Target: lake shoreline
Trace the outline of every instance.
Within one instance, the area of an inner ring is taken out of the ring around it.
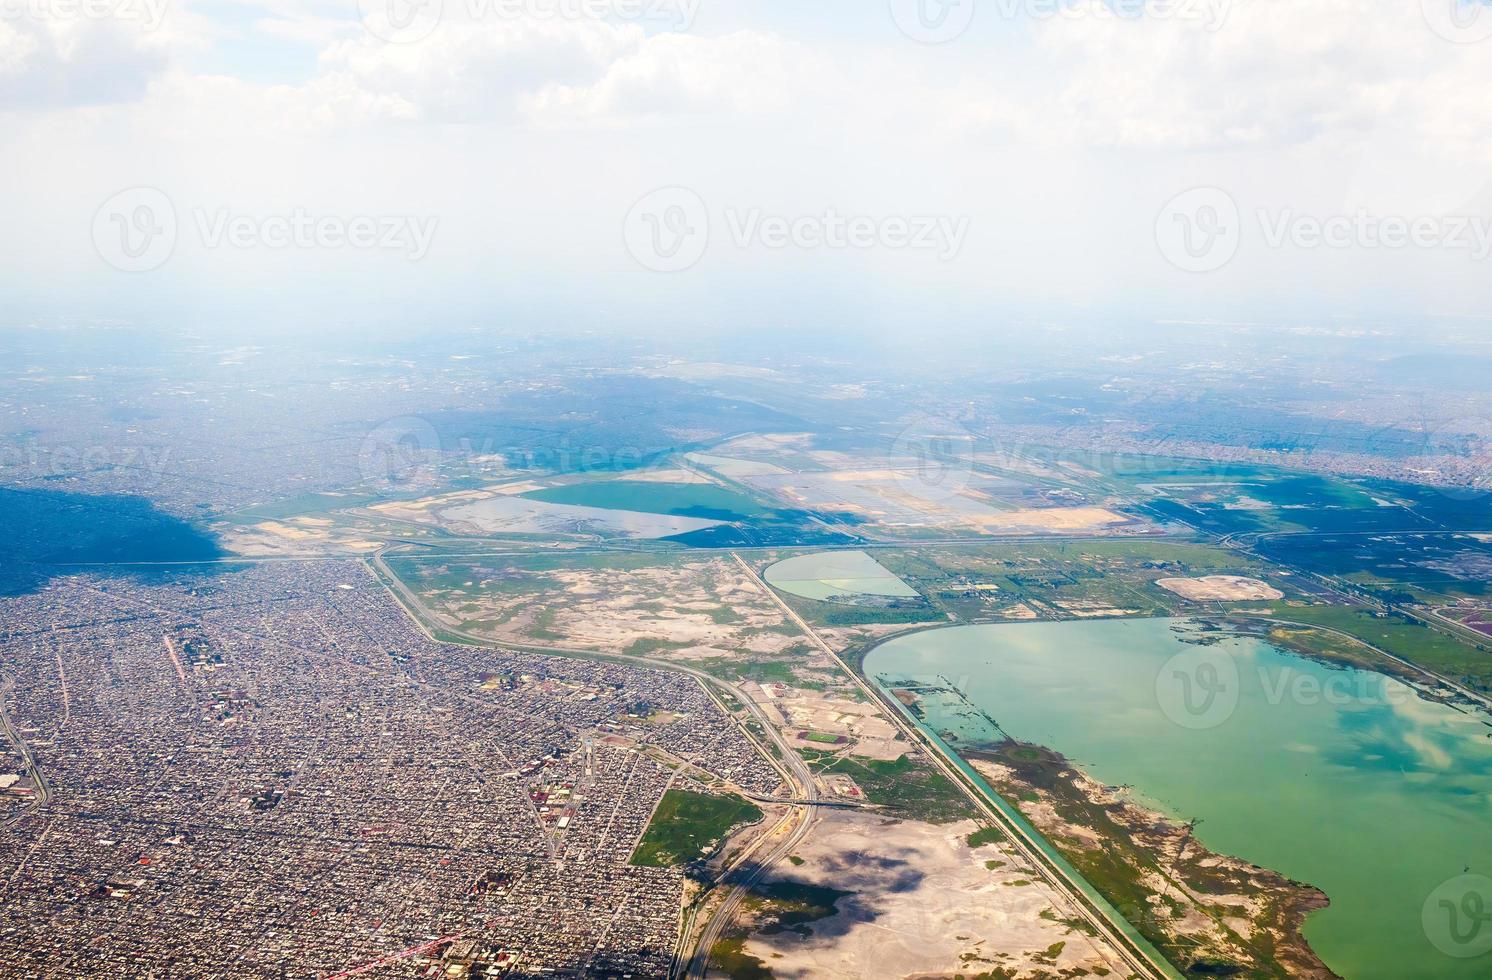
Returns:
[[[1029,750],[1046,766],[1017,780],[983,760],[973,770],[1152,945],[1181,961],[1198,953],[1162,930],[1194,911],[1186,930],[1203,933],[1224,962],[1210,975],[1323,976],[1321,968],[1353,978],[1463,980],[1486,976],[1477,966],[1439,951],[1421,923],[1423,898],[1492,847],[1492,742],[1489,719],[1431,684],[1412,685],[1377,666],[1375,651],[1317,633],[1287,637],[1272,632],[1283,624],[1259,621],[1257,632],[1238,629],[1228,616],[1022,624],[981,624],[903,634],[867,650],[862,668],[900,708],[965,761],[975,749],[998,755],[1014,744]],[[1152,851],[1187,858],[1173,874],[1195,877],[1202,900],[1220,906],[1215,916],[1166,904],[1167,882]],[[1201,682],[1203,664],[1216,664],[1219,697],[1209,717],[1187,715],[1179,678]],[[1190,821],[1214,854],[1202,856],[1178,846]],[[1324,899],[1281,887],[1306,882],[1331,896]],[[1242,960],[1273,962],[1271,968],[1228,972]],[[1225,867],[1219,855],[1240,855],[1248,864]],[[1253,874],[1264,867],[1280,872],[1273,883]],[[1171,817],[1169,833],[1157,829],[1157,813]],[[1079,793],[1071,784],[1089,776],[1095,785]],[[1146,814],[1124,813],[1121,803],[1137,804]],[[1318,639],[1332,657],[1316,656]]]
[[[1193,834],[1191,828],[1127,798],[1121,789],[1102,784],[1050,748],[1011,741],[999,747],[959,749],[961,755],[1087,877],[1115,906],[1184,972],[1217,975],[1243,974],[1328,980],[1338,977],[1313,951],[1301,931],[1308,916],[1331,903],[1323,891],[1247,861],[1208,850]]]

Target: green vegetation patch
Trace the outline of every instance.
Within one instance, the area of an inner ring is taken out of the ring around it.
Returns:
[[[923,611],[923,620],[948,618],[969,623],[1005,619],[1004,611],[1023,603],[1043,619],[1077,618],[1103,609],[1105,615],[1154,616],[1182,613],[1192,604],[1153,584],[1160,578],[1229,574],[1257,577],[1268,575],[1269,568],[1258,560],[1195,541],[1176,539],[1078,539],[1061,541],[1015,541],[975,546],[937,545],[903,549],[877,549],[879,562],[929,599],[932,609]]]
[[[744,948],[745,939],[740,937],[718,939],[711,952],[710,966],[712,970],[723,974],[733,980],[770,980],[775,976],[764,961],[746,952]]]
[[[758,807],[736,795],[720,796],[670,789],[665,793],[631,859],[633,865],[658,867],[683,865],[702,857],[708,849],[724,838],[735,825],[760,820],[764,814]]]
[[[810,935],[809,924],[836,914],[838,902],[853,893],[829,887],[791,880],[776,880],[754,886],[750,904],[757,917],[756,931],[763,935],[773,935],[785,932],[792,932],[805,937]]]
[[[893,761],[874,760],[805,750],[800,753],[815,771],[849,776],[862,789],[868,801],[885,807],[898,817],[938,824],[972,818],[975,814],[972,805],[960,789],[934,768],[909,756]]]
[[[1380,615],[1364,607],[1318,605],[1295,607],[1280,611],[1279,618],[1303,624],[1337,630],[1478,691],[1492,692],[1492,653],[1477,646],[1447,635],[1399,614]],[[1372,669],[1385,670],[1381,662],[1361,664]],[[1286,643],[1299,652],[1310,654],[1315,651]],[[1336,644],[1334,648],[1341,650],[1343,644]]]
[[[994,827],[984,827],[966,836],[969,848],[978,848],[985,845],[1003,842],[1007,838],[1002,831]]]

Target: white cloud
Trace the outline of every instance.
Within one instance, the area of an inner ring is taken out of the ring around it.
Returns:
[[[1214,31],[1194,20],[1152,18],[1132,21],[1100,16],[1055,18],[1030,24],[1036,62],[1047,68],[1019,110],[989,111],[976,81],[970,88],[968,116],[1015,127],[1018,137],[1071,144],[1185,151],[1254,146],[1289,146],[1321,141],[1351,144],[1380,132],[1409,130],[1445,146],[1486,148],[1492,140],[1492,105],[1482,95],[1492,67],[1480,46],[1449,44],[1429,29],[1417,4],[1377,0],[1235,0],[1225,21]],[[1079,8],[1101,8],[1104,0],[1077,0]]]
[[[714,119],[793,112],[800,102],[819,105],[831,89],[838,93],[843,76],[837,79],[808,47],[759,32],[739,32],[712,39],[668,32],[646,38],[607,65],[601,76],[587,83],[547,85],[523,99],[528,118],[540,124],[589,124],[612,125],[670,116],[710,114]]]
[[[395,117],[443,123],[514,119],[521,102],[553,86],[589,84],[602,77],[610,66],[644,42],[642,29],[592,20],[543,22],[520,20],[497,20],[477,23],[463,22],[444,23],[428,39],[412,44],[389,44],[367,35],[331,44],[321,55],[322,75],[308,86],[308,95],[314,99],[330,93],[344,101],[359,93],[374,104],[396,108]]]
[[[164,46],[143,21],[30,15],[0,19],[0,109],[42,110],[133,101],[143,95],[151,79],[166,67]]]
[[[442,245],[421,268],[479,285],[493,267],[516,279],[592,280],[595,269],[634,271],[619,249],[619,223],[635,199],[661,185],[690,185],[717,207],[972,215],[969,246],[961,260],[935,269],[940,291],[972,306],[991,294],[1139,305],[1149,296],[1194,289],[1205,303],[1222,294],[1351,292],[1361,284],[1433,293],[1445,283],[1468,309],[1492,297],[1492,279],[1440,256],[1266,253],[1247,241],[1236,263],[1209,281],[1180,279],[1158,256],[1152,238],[1156,209],[1179,190],[1201,183],[1228,187],[1246,215],[1258,204],[1324,214],[1361,205],[1403,214],[1463,205],[1481,186],[1491,158],[1492,104],[1485,100],[1492,44],[1450,45],[1425,27],[1414,0],[1241,0],[1216,32],[1192,21],[1076,17],[977,23],[966,37],[937,48],[902,41],[890,24],[812,43],[733,20],[730,33],[681,33],[599,19],[447,19],[423,42],[389,45],[361,29],[350,1],[256,0],[232,16],[199,23],[172,12],[173,39],[78,37],[0,20],[0,101],[30,109],[0,131],[0,147],[29,180],[0,194],[21,240],[13,280],[98,264],[74,229],[51,230],[61,210],[82,228],[102,199],[131,184],[160,185],[187,204],[440,214]],[[749,253],[702,262],[693,284],[728,274],[769,283],[818,283],[826,269],[872,268],[869,259]],[[236,75],[227,65],[281,44],[292,68],[275,85]],[[925,290],[930,271],[878,256],[875,288]],[[203,257],[202,277],[227,267],[228,255]],[[633,301],[642,287],[629,279],[618,296]],[[171,59],[191,43],[197,57]]]

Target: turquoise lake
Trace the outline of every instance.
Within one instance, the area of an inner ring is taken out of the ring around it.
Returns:
[[[1492,717],[1424,700],[1403,684],[1374,672],[1336,669],[1296,656],[1257,638],[1205,634],[1186,620],[1150,619],[951,627],[891,639],[866,656],[865,673],[886,689],[910,680],[957,689],[960,695],[924,697],[926,728],[952,734],[969,747],[1000,738],[990,719],[1010,737],[1056,749],[1105,784],[1131,786],[1135,800],[1182,820],[1200,818],[1197,834],[1205,845],[1323,889],[1333,904],[1308,918],[1304,934],[1328,966],[1348,980],[1464,980],[1492,975]]]

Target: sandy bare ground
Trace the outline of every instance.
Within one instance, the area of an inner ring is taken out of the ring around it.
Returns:
[[[979,519],[976,524],[986,530],[1016,531],[1023,530],[1052,531],[1076,531],[1095,530],[1129,522],[1129,518],[1103,507],[1093,506],[1071,506],[1073,507],[1025,508],[1001,512]]]
[[[743,693],[762,705],[777,725],[788,732],[790,741],[802,748],[823,751],[830,749],[842,750],[854,755],[890,761],[905,755],[909,747],[878,704],[830,696],[816,691],[799,689],[783,684],[759,684],[753,682],[743,685]],[[838,747],[802,737],[809,732],[838,736],[847,740]]]
[[[266,521],[244,528],[235,528],[224,532],[222,538],[225,549],[236,554],[255,557],[268,557],[313,554],[368,554],[384,546],[383,542],[363,537],[360,529],[331,526],[333,522],[309,518],[296,518],[284,522]]]
[[[695,471],[681,468],[668,468],[653,470],[642,470],[625,473],[617,477],[618,482],[663,483],[678,484],[705,484],[713,482]]]
[[[826,471],[742,475],[738,479],[790,506],[821,511],[852,513],[880,527],[956,528],[982,534],[1021,534],[1100,531],[1134,523],[1133,519],[1101,505],[1008,508],[996,504],[976,490],[962,486],[956,473],[944,481],[888,460],[868,467],[862,460],[832,458],[830,454],[814,453],[816,462],[844,464],[838,469]]]
[[[424,597],[429,606],[451,622],[463,622],[476,631],[506,640],[539,640],[612,652],[627,652],[640,641],[648,645],[647,654],[693,661],[713,659],[790,659],[796,667],[828,667],[829,659],[813,651],[777,608],[728,557],[677,560],[640,568],[578,567],[540,571],[491,569],[462,589],[425,590]],[[520,580],[527,586],[521,590],[489,588],[495,581]]]
[[[1238,576],[1214,575],[1195,578],[1166,578],[1157,580],[1156,585],[1189,600],[1202,601],[1215,600],[1224,601],[1274,600],[1283,598],[1283,592],[1258,579]]]
[[[969,976],[1003,968],[1002,977],[1058,976],[1060,971],[1108,971],[1121,976],[1104,946],[1060,921],[1067,916],[1054,893],[1028,873],[1002,843],[970,849],[965,838],[977,827],[971,820],[942,826],[849,812],[828,814],[797,851],[801,866],[783,865],[777,877],[853,892],[837,902],[835,915],[809,924],[807,937],[790,930],[767,935],[752,933],[745,950],[768,965],[777,978],[896,978]],[[985,862],[1003,862],[992,869]]]

